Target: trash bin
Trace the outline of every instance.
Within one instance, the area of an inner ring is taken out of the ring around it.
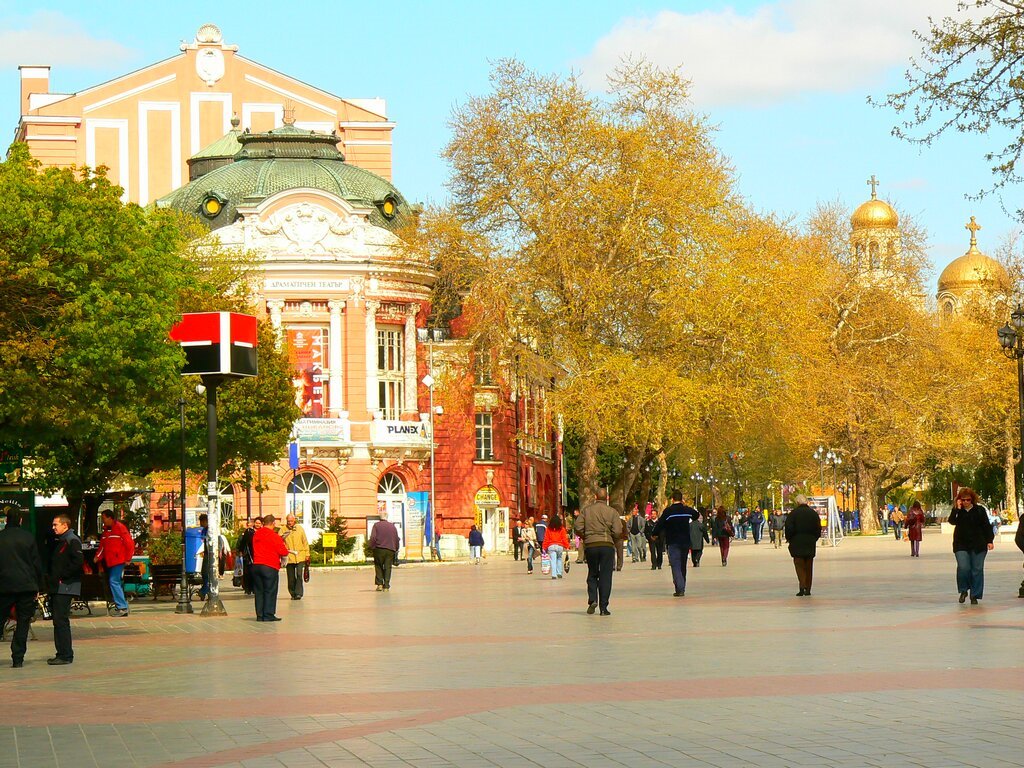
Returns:
[[[202,549],[203,545],[203,529],[198,527],[185,529],[185,564],[187,573],[195,573],[199,572],[198,556]]]

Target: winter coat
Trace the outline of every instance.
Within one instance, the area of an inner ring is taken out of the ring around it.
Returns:
[[[582,509],[574,525],[575,533],[583,539],[585,547],[589,548],[595,546],[612,546],[623,537],[624,527],[617,511],[606,503],[602,501],[596,501]]]
[[[95,557],[96,562],[101,561],[108,568],[128,563],[134,554],[134,541],[126,526],[118,519],[110,526],[104,526],[100,541],[100,546]]]
[[[703,517],[698,517],[691,521],[690,526],[690,550],[702,550],[704,546],[705,542],[710,542],[707,526]]]
[[[923,537],[923,529],[925,520],[923,511],[911,509],[907,514],[906,519],[906,524],[907,536],[910,541],[921,541]]]
[[[522,527],[521,540],[523,543],[524,548],[532,547],[536,549],[538,542],[537,543],[536,533],[533,527],[528,525]]]
[[[795,558],[814,558],[816,551],[816,545],[821,535],[821,522],[817,512],[805,504],[800,504],[788,515],[785,526],[785,537],[789,544],[788,548],[791,556]]]
[[[468,545],[472,547],[475,546],[484,547],[484,539],[481,531],[475,529],[471,529],[468,536]]]
[[[55,538],[46,579],[46,586],[48,594],[67,594],[80,595],[84,561],[81,539],[69,528],[65,533]]]
[[[691,521],[698,516],[696,510],[680,502],[675,502],[664,510],[654,529],[654,535],[663,537],[667,545],[680,546],[688,550],[691,543]]]
[[[22,527],[14,525],[9,525],[0,532],[0,593],[10,594],[19,593],[36,593],[44,587],[42,560],[33,535]]]
[[[970,510],[952,508],[949,518],[949,523],[954,526],[953,543],[953,551],[981,552],[987,550],[988,545],[994,541],[994,532],[989,520],[987,510],[980,505],[974,505]]]
[[[305,530],[302,525],[297,523],[293,529],[283,528],[278,532],[289,550],[295,550],[296,554],[289,554],[287,562],[290,564],[295,564],[304,563],[310,559],[310,552],[308,540]]]
[[[712,522],[712,535],[715,539],[728,538],[732,535],[727,532],[726,525],[732,525],[731,520],[727,517],[720,520],[716,515]]]

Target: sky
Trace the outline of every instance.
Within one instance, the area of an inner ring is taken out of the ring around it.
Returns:
[[[448,139],[451,113],[469,97],[486,93],[492,62],[513,56],[537,72],[577,76],[596,93],[602,91],[606,74],[625,56],[643,56],[660,66],[678,68],[692,81],[693,106],[716,127],[716,143],[735,169],[738,190],[755,209],[803,222],[819,202],[839,201],[851,209],[869,198],[868,177],[880,179],[879,196],[912,215],[927,231],[934,278],[949,261],[967,251],[969,236],[964,226],[972,214],[982,226],[979,247],[990,254],[1018,226],[999,198],[964,199],[994,182],[983,153],[1003,146],[990,137],[953,134],[923,148],[890,136],[900,116],[865,102],[901,88],[908,59],[919,50],[912,30],[927,28],[927,19],[956,13],[957,0],[760,0],[663,2],[622,0],[485,2],[462,0],[391,0],[387,3],[260,0],[220,5],[183,0],[173,3],[106,2],[0,2],[0,127],[11,138],[19,117],[18,64],[51,64],[51,91],[71,93],[177,54],[181,41],[191,41],[202,23],[214,22],[243,56],[345,98],[384,98],[394,122],[394,181],[408,199],[426,203],[444,202],[448,169],[439,154]],[[1017,209],[1015,189],[1004,192],[1007,209]]]

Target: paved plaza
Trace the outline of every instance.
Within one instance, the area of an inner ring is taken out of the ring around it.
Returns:
[[[0,665],[0,768],[140,767],[144,768],[370,766],[557,768],[561,766],[907,766],[996,768],[1024,764],[1021,713],[1024,709],[1024,601],[1016,597],[1022,574],[1020,552],[1006,540],[988,558],[986,595],[979,606],[957,604],[950,540],[929,529],[918,560],[891,538],[849,539],[837,549],[818,548],[813,597],[797,599],[792,561],[768,543],[736,542],[727,569],[710,548],[699,571],[690,570],[686,598],[673,598],[670,572],[628,562],[616,578],[608,617],[586,615],[585,566],[574,566],[564,580],[553,581],[504,556],[482,563],[408,564],[395,571],[391,593],[374,592],[372,571],[362,568],[315,572],[303,601],[279,600],[280,624],[255,623],[250,599],[230,587],[223,591],[228,618],[175,615],[173,602],[137,601],[129,618],[86,617],[73,620],[76,660],[71,667],[47,667],[53,649],[50,626],[38,622],[23,670]]]

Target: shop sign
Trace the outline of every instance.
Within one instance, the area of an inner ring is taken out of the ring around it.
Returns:
[[[408,445],[412,444],[421,445],[428,440],[429,431],[426,423],[420,421],[382,420],[372,421],[372,439],[375,444],[399,444]]]
[[[301,442],[350,442],[350,424],[349,420],[326,418],[300,418],[294,425],[295,438]]]
[[[474,497],[474,502],[477,507],[497,507],[501,502],[500,495],[497,489],[493,486],[484,486],[477,491]]]

